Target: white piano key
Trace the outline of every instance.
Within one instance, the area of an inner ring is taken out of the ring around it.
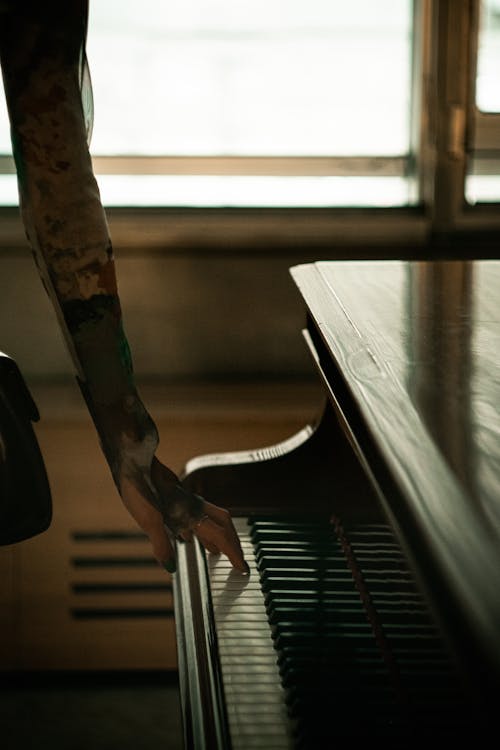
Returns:
[[[232,746],[234,750],[286,750],[294,746],[284,737],[275,737],[263,738],[260,732],[253,736],[243,736],[234,741]]]
[[[281,718],[281,722],[278,721],[278,725],[282,734],[288,730],[287,727],[289,723],[286,710],[281,701],[276,700],[275,692],[270,684],[257,685],[253,686],[249,683],[228,682],[226,691],[231,691],[231,703],[237,703],[245,709],[246,724],[248,722],[248,718],[253,711],[255,718],[255,727],[259,728],[259,717],[260,715],[259,706],[264,703],[274,708],[274,715]],[[235,721],[242,714],[231,713]]]
[[[240,644],[244,642],[245,646],[251,650],[257,646],[262,646],[269,638],[269,633],[250,631],[242,629],[236,632],[232,630],[231,631],[221,632],[217,631],[217,639],[220,645],[231,645],[231,643],[236,643]]]
[[[214,606],[214,614],[217,614],[222,617],[224,616],[224,613],[231,613],[240,615],[243,617],[247,614],[256,611],[256,608],[251,605],[253,604],[236,604],[234,605],[223,602],[219,602],[215,608]],[[266,610],[262,605],[257,611],[261,611],[264,618],[266,615]]]
[[[232,656],[237,655],[244,655],[249,656],[253,658],[254,653],[256,656],[269,654],[271,650],[274,650],[272,646],[269,648],[265,646],[256,646],[250,647],[244,644],[243,645],[223,643],[219,645],[219,651],[222,658],[226,655]]]
[[[257,684],[253,690],[249,690],[247,686],[243,686],[239,688],[235,688],[227,707],[228,711],[231,706],[237,705],[241,707],[246,707],[249,711],[253,709],[256,723],[257,723],[261,705],[278,707],[281,715],[285,715],[281,712],[286,710],[281,693],[274,690],[260,690]]]
[[[242,675],[247,677],[258,678],[262,675],[274,674],[275,667],[276,665],[272,663],[266,664],[254,664],[250,665],[246,664],[232,665],[231,670],[231,674],[234,676]]]
[[[245,642],[253,645],[260,644],[269,638],[269,629],[266,630],[261,626],[250,629],[241,624],[239,628],[233,625],[224,627],[225,623],[222,623],[220,628],[217,629],[217,637],[219,643],[230,643],[234,641],[245,639]]]
[[[274,649],[272,653],[260,654],[254,654],[252,658],[252,664],[256,666],[262,665],[263,666],[269,666],[275,669],[277,661],[277,655]],[[227,654],[225,657],[225,664],[232,669],[241,667],[245,668],[248,664],[247,655],[236,654],[232,655]]]
[[[245,557],[250,568],[250,576],[241,576],[225,557],[207,554],[207,564],[222,676],[225,690],[225,700],[233,750],[289,750],[293,747],[286,707],[277,664],[277,656],[272,639],[252,543],[249,537],[247,520],[243,518],[233,518],[234,524],[239,535]]]
[[[231,690],[242,687],[245,691],[251,688],[261,693],[270,687],[274,687],[275,679],[275,674],[272,674],[271,669],[257,674],[253,672],[250,674],[236,674],[232,671],[225,675],[224,680],[225,685]]]
[[[279,706],[264,706],[260,712],[259,710],[258,724],[259,728],[268,725],[276,726],[276,722],[282,720],[283,716],[283,709]],[[246,708],[243,706],[239,712],[231,711],[227,715],[238,719],[239,726],[253,728],[255,734],[256,718],[254,707]]]

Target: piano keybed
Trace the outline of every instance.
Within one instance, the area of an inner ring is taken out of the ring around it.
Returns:
[[[231,745],[235,750],[327,747],[327,738],[385,740],[409,744],[416,739],[448,737],[466,731],[467,715],[453,665],[412,578],[390,527],[384,524],[358,524],[348,528],[327,519],[268,518],[264,516],[234,519],[251,572],[248,578],[234,572],[226,558],[207,554],[207,567]]]

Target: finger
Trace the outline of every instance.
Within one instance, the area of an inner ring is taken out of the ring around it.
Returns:
[[[191,533],[196,535],[197,537],[206,549],[213,554],[219,555],[221,551],[213,541],[207,539],[202,529],[201,536],[199,532],[201,527],[208,519],[208,515],[204,514],[200,520],[193,526]]]
[[[211,553],[216,555],[220,555],[220,551],[217,547],[217,546],[209,542],[201,542],[203,543],[205,548]]]
[[[239,540],[232,524],[226,524],[222,526],[207,518],[196,528],[195,533],[203,544],[207,547],[207,544],[215,546],[217,550],[225,554],[235,568],[244,573],[249,573],[249,568],[245,561]]]
[[[204,510],[211,520],[213,520],[224,529],[225,535],[232,551],[228,557],[234,564],[232,556],[239,561],[234,566],[248,573],[248,566],[244,559],[244,556],[240,540],[233,523],[230,513],[225,509],[215,505],[207,501],[204,501]]]
[[[203,500],[203,505],[202,509],[204,514],[208,515],[211,519],[224,526],[229,520],[232,524],[231,516],[228,510],[219,506],[215,505],[207,500]]]
[[[220,551],[215,543],[207,538],[206,534],[201,528],[202,524],[206,523],[208,519],[208,515],[204,514],[200,520],[192,527],[191,534],[196,535],[199,540],[207,550],[213,554],[220,554]]]

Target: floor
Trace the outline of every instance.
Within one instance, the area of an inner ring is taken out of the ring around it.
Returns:
[[[175,672],[133,673],[107,674],[41,674],[5,675],[1,677],[0,708],[1,747],[5,750],[37,750],[41,748],[53,750],[166,750],[179,750],[183,747],[177,676]]]

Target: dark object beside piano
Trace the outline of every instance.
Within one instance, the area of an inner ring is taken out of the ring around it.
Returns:
[[[261,450],[193,459],[186,468],[184,482],[195,491],[232,510],[251,570],[248,580],[233,571],[227,561],[204,553],[198,544],[179,544],[175,591],[179,665],[186,746],[197,748],[329,748],[338,742],[379,741],[398,747],[434,746],[466,739],[476,743],[495,733],[500,676],[500,261],[404,262],[321,262],[291,269],[307,309],[306,341],[325,388],[326,404],[317,422],[281,445]]]
[[[32,424],[40,419],[38,410],[15,360],[4,353],[0,351],[0,545],[10,545],[27,539],[46,531],[50,525],[52,516],[52,504],[51,493],[44,462]]]

